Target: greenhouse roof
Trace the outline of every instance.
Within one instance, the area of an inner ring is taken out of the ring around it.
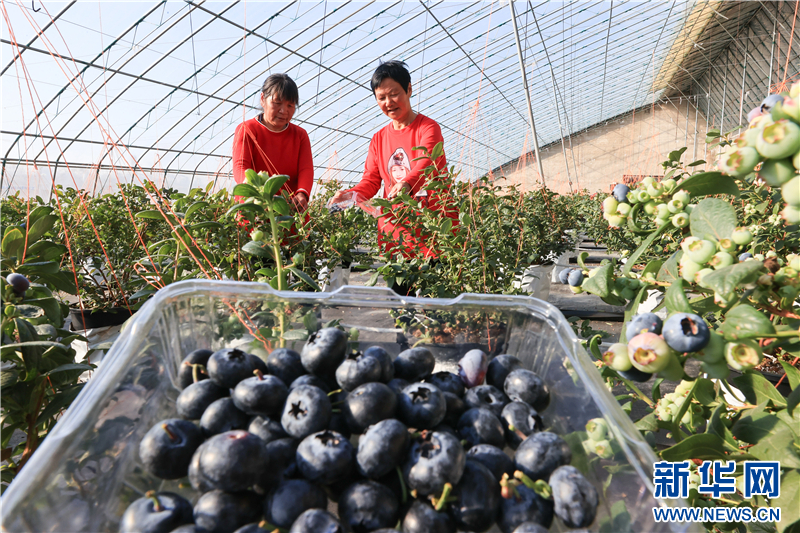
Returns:
[[[530,130],[510,8],[507,2],[268,2],[93,2],[34,2],[2,2],[4,19],[2,88],[3,194],[29,186],[32,177],[47,189],[57,165],[57,183],[99,189],[130,179],[132,167],[154,181],[181,188],[216,181],[219,186],[230,185],[230,156],[235,126],[258,113],[260,86],[269,73],[286,72],[299,84],[301,103],[293,121],[309,131],[318,179],[336,178],[348,182],[360,179],[370,137],[388,121],[376,105],[368,81],[379,60],[400,59],[410,65],[414,109],[435,119],[442,127],[449,162],[462,170],[464,177],[475,178],[531,150]],[[662,72],[677,40],[695,8],[695,2],[663,1],[564,2],[514,2],[540,146],[658,99],[673,77]]]

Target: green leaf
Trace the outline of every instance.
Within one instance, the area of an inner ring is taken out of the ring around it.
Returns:
[[[17,272],[27,275],[56,274],[59,270],[59,264],[54,261],[46,261],[44,262],[26,262],[18,267]]]
[[[60,392],[51,398],[47,406],[37,418],[37,425],[42,423],[48,420],[57,414],[63,409],[69,406],[74,400],[83,388],[84,383],[80,383],[76,385]]]
[[[135,217],[137,218],[157,220],[164,220],[164,217],[160,211],[156,210],[146,210],[135,213]]]
[[[316,332],[319,328],[318,319],[316,314],[312,311],[304,315],[303,319],[303,323],[306,328],[309,332]]]
[[[657,417],[656,417],[655,413],[651,413],[638,420],[635,424],[636,428],[641,431],[650,431],[654,432],[658,431]]]
[[[317,284],[310,276],[301,270],[295,267],[288,267],[289,272],[290,271],[302,280],[316,291],[318,292],[322,290],[320,288]]]
[[[9,227],[6,231],[3,237],[2,242],[0,245],[0,254],[4,258],[17,256],[21,248],[25,243],[25,237],[18,227]]]
[[[788,362],[780,360],[780,362],[784,369],[788,380],[793,391],[798,389],[800,385],[800,370],[799,370]]]
[[[726,411],[726,406],[724,403],[720,403],[714,410],[706,428],[706,433],[715,434],[720,437],[725,445],[734,450],[738,450],[738,446],[729,428],[722,422],[721,417]]]
[[[676,313],[694,313],[694,311],[690,305],[683,287],[684,280],[680,279],[673,282],[671,286],[667,290],[665,294],[665,304],[669,314]]]
[[[657,276],[657,274],[660,270],[661,267],[664,263],[664,261],[659,259],[655,260],[656,259],[649,261],[645,267],[640,274],[641,278],[650,273]]]
[[[687,147],[683,147],[681,148],[673,151],[669,153],[668,159],[671,161],[679,162],[683,153],[687,150]]]
[[[601,297],[607,297],[611,292],[613,285],[613,263],[608,263],[598,268],[595,274],[584,281],[582,285],[583,290]]]
[[[40,205],[32,210],[28,218],[29,220],[29,227],[38,220],[42,217],[49,215],[53,212],[54,208],[50,206],[44,205]]]
[[[742,375],[733,379],[733,383],[740,389],[749,403],[754,404],[760,404],[770,399],[776,407],[786,406],[786,400],[783,396],[760,372],[752,371],[745,371]]]
[[[776,524],[779,533],[784,533],[792,525],[797,525],[800,520],[800,492],[800,472],[796,470],[785,470],[780,482],[781,491],[779,497],[770,501],[770,506],[780,508],[781,510],[781,521]]]
[[[710,289],[719,294],[724,295],[732,294],[744,281],[756,276],[760,271],[764,269],[763,264],[759,261],[753,260],[734,264],[724,268],[715,271],[705,276],[703,281]]]
[[[272,204],[272,208],[280,215],[286,216],[290,216],[291,211],[288,203],[281,197],[279,197],[274,200]]]
[[[719,331],[728,341],[757,336],[775,334],[775,329],[772,323],[762,312],[747,304],[740,304],[727,313],[723,324],[719,329]]]
[[[274,175],[269,178],[266,182],[264,186],[265,197],[271,197],[278,193],[279,189],[291,178],[286,175]]]
[[[705,433],[692,435],[686,438],[679,443],[665,450],[660,453],[662,459],[673,462],[677,462],[689,459],[720,459],[725,457],[725,450],[723,442],[721,438],[714,434]]]
[[[684,251],[679,250],[671,255],[660,267],[656,276],[656,280],[664,282],[673,282],[681,278],[679,272],[679,262]]]
[[[27,341],[19,343],[4,344],[0,348],[0,352],[4,352],[22,350],[29,348],[41,348],[45,349],[50,348],[58,348],[65,351],[69,349],[69,346],[57,342],[47,341],[37,341]]]
[[[704,406],[708,406],[716,401],[716,392],[714,382],[705,378],[698,378],[694,387],[693,397]]]
[[[690,193],[692,197],[696,197],[720,194],[728,194],[738,196],[740,192],[735,180],[731,177],[716,171],[697,173],[686,179],[677,186],[676,190],[684,190]],[[689,166],[696,164],[702,164],[702,161],[693,163]]]
[[[127,298],[130,300],[134,300],[137,299],[154,294],[158,290],[149,286],[148,288],[142,289],[136,292]]]
[[[795,388],[789,395],[786,400],[787,402],[787,410],[790,415],[793,415],[794,410],[797,405],[800,404],[800,388]]]
[[[55,324],[63,325],[63,319],[60,304],[55,298],[51,297],[49,298],[27,299],[23,301],[28,304],[35,305],[43,309],[49,321]]]
[[[584,263],[586,259],[587,259],[589,255],[586,251],[580,253],[577,257],[577,263],[582,270],[588,270]]]
[[[85,371],[94,369],[94,365],[86,364],[72,363],[68,364],[61,365],[54,369],[47,372],[42,375],[46,376],[61,372],[79,370]]]
[[[690,224],[691,234],[696,237],[708,240],[717,241],[730,237],[737,226],[738,221],[735,210],[729,202],[715,198],[706,198],[698,203],[692,211],[690,215]]]
[[[61,257],[68,252],[67,247],[61,244],[57,244],[48,240],[40,240],[29,246],[26,257],[30,256],[31,259],[35,259],[41,262],[60,260]]]
[[[648,238],[640,244],[640,246],[631,254],[622,270],[622,275],[627,275],[631,270],[642,254],[650,248],[658,237],[665,232],[674,228],[671,222],[667,222],[650,234]]]
[[[206,229],[220,229],[224,227],[221,223],[214,221],[204,221],[198,223],[186,226],[188,227],[186,228],[192,231]]]
[[[304,341],[308,339],[309,335],[308,331],[304,330],[298,330],[290,330],[285,332],[281,337],[286,340]]]
[[[261,194],[256,188],[249,184],[245,183],[241,183],[234,186],[232,193],[234,196],[238,196],[246,198],[260,198]]]
[[[230,208],[223,216],[227,217],[241,211],[249,211],[254,212],[258,215],[264,215],[265,213],[263,206],[252,203],[239,203]]]
[[[185,213],[184,218],[187,222],[190,219],[191,215],[200,209],[209,206],[208,202],[204,201],[197,201],[190,206]]]
[[[255,241],[251,241],[242,246],[242,252],[259,257],[270,259],[274,259],[273,247],[269,245],[265,245],[259,242]]]
[[[41,366],[41,360],[44,349],[38,342],[46,342],[38,340],[38,336],[33,325],[21,318],[13,318],[21,343],[1,346],[0,350],[8,349],[10,346],[15,348],[19,347],[28,377],[34,374]],[[54,345],[59,343],[50,343]]]
[[[28,242],[29,246],[33,243],[37,242],[42,236],[53,228],[55,223],[59,220],[60,217],[56,215],[48,215],[43,216],[37,220],[29,227],[28,234]]]
[[[40,281],[56,289],[73,295],[77,295],[77,290],[72,273],[68,273],[65,271],[60,271],[54,274],[44,274],[39,276]]]

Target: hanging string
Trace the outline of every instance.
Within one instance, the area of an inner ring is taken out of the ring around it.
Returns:
[[[315,96],[315,106],[317,103],[319,94],[320,80],[321,76],[322,60],[324,48],[325,26],[327,14],[327,0],[324,0],[324,9],[322,23],[321,43],[320,47],[319,70],[318,69],[317,86]]]

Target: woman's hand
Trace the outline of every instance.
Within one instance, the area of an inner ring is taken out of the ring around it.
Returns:
[[[292,198],[292,202],[297,212],[301,213],[305,212],[308,206],[308,197],[305,192],[299,191]]]
[[[410,192],[411,188],[407,182],[403,181],[398,181],[400,182],[396,183],[389,193],[388,197],[393,198],[399,195],[404,192]]]
[[[340,203],[344,201],[344,195],[350,192],[350,191],[345,190],[341,190],[337,192],[333,195],[333,196],[329,202],[329,204],[335,204]]]

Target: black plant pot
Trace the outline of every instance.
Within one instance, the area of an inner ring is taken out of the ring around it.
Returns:
[[[102,311],[86,309],[70,309],[71,327],[73,330],[98,328],[119,325],[125,322],[135,311],[131,311],[126,307],[114,307]]]

